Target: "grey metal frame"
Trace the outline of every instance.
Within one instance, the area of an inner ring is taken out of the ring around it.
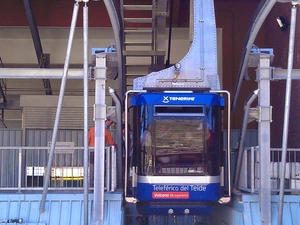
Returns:
[[[261,163],[267,163],[264,161],[260,160],[260,149],[258,146],[254,146],[243,149],[242,154],[243,162],[241,166],[241,174],[240,181],[237,185],[237,189],[254,194],[260,193],[259,183],[257,183],[260,178],[260,174],[259,172]],[[275,178],[279,180],[278,181],[282,179],[280,175],[281,173],[280,171],[282,167],[278,161],[278,160],[271,159],[275,156],[275,151],[278,157],[281,152],[282,152],[282,148],[271,148],[270,152],[272,156],[271,158],[270,178],[271,180]],[[300,183],[299,177],[299,173],[297,171],[293,171],[294,167],[288,164],[284,168],[289,168],[284,174],[283,180],[291,182],[292,179],[299,181],[298,184]],[[298,188],[291,185],[287,185],[285,182],[284,193],[287,194],[287,193],[294,194],[299,194],[300,190],[300,185]],[[280,190],[278,182],[277,187],[271,186],[271,194],[278,194]],[[288,148],[286,152],[295,152],[300,153],[300,148]],[[290,159],[290,163],[296,163],[300,164],[300,162],[292,161]],[[295,173],[296,174],[296,178],[291,174]],[[273,165],[273,163],[277,163],[277,165]]]
[[[259,158],[264,160],[264,162],[270,162],[270,124],[272,121],[272,108],[270,104],[270,81],[275,80],[280,80],[288,78],[288,73],[290,73],[292,79],[299,79],[300,71],[296,69],[289,68],[289,70],[283,69],[274,68],[270,66],[271,62],[272,55],[266,54],[255,54],[255,57],[259,57],[259,62],[257,71],[258,91],[259,91],[258,98],[258,112],[257,116],[258,126],[259,153]],[[261,221],[265,224],[271,224],[271,194],[270,171],[270,163],[260,163],[259,168],[260,180],[259,178],[260,186],[259,194],[260,206],[260,213]],[[283,196],[284,192],[282,189],[281,193]],[[288,111],[284,112],[288,114]],[[283,205],[283,202],[279,203]],[[280,216],[282,215],[279,211]],[[254,171],[251,169],[252,173]],[[284,168],[281,169],[284,171]],[[281,220],[279,217],[279,221]],[[253,185],[252,188],[253,191]]]
[[[41,187],[26,187],[25,182],[22,181],[22,179],[26,179],[22,175],[24,167],[21,165],[26,165],[26,160],[27,160],[25,152],[28,151],[38,151],[36,152],[48,150],[49,153],[50,147],[0,147],[0,152],[7,151],[13,151],[17,152],[18,157],[17,164],[10,168],[13,170],[16,168],[18,169],[17,178],[17,187],[10,187],[10,184],[6,187],[0,187],[0,191],[12,191],[14,190],[19,192],[26,191],[39,191],[44,189]],[[105,164],[105,169],[106,179],[103,185],[103,190],[107,192],[112,192],[116,191],[117,187],[116,185],[117,171],[115,167],[116,163],[116,149],[113,147],[106,147],[104,153],[105,151],[105,156],[106,160],[104,166]],[[63,155],[62,151],[69,151],[67,150],[76,151],[85,151],[85,147],[56,147],[56,151],[58,155]],[[71,191],[80,191],[84,190],[85,186],[83,187],[52,187],[48,188],[49,190],[64,191],[66,190]],[[89,165],[84,163],[83,162],[84,177],[87,181],[89,176],[84,173],[89,172]],[[0,163],[2,166],[7,159],[1,156],[1,161]],[[42,165],[38,165],[38,161],[32,162],[37,165],[46,168]],[[95,148],[89,148],[89,152],[93,152]],[[43,157],[45,156],[42,154],[34,154]],[[74,165],[73,163],[73,167],[82,166],[80,165]],[[92,187],[87,189],[93,189]],[[2,178],[0,176],[0,181]]]
[[[258,97],[258,105],[260,112],[259,122],[258,126],[259,138],[258,142],[261,150],[260,153],[260,159],[264,159],[265,162],[270,162],[270,126],[271,118],[270,95],[270,55],[261,55],[260,60],[259,69],[257,70],[257,74],[258,86],[260,91]],[[271,197],[270,174],[270,163],[260,163],[260,185],[261,189],[259,193],[260,205],[260,212],[261,221],[265,224],[271,224]]]

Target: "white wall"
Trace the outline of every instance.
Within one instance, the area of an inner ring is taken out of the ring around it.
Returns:
[[[0,55],[4,63],[13,63],[32,64],[37,63],[34,47],[29,28],[25,27],[0,27],[0,47],[1,51]],[[64,62],[65,56],[69,33],[69,29],[65,28],[45,28],[41,27],[39,31],[40,36],[44,53],[50,53],[51,60],[51,64],[63,64]],[[187,28],[180,28],[178,29],[173,29],[172,42],[172,57],[171,61],[174,62],[179,61],[184,56],[188,49],[189,44],[188,40],[189,32]],[[89,28],[89,48],[102,47],[106,47],[114,42],[114,36],[111,28]],[[81,28],[76,28],[72,50],[72,55],[70,61],[71,64],[81,64],[83,61],[83,56],[82,52],[83,48],[83,43],[82,39],[83,37]],[[136,41],[148,38],[145,36],[133,36],[132,41]],[[92,56],[90,55],[89,61],[92,62]]]
[[[0,56],[5,67],[11,66],[16,67],[37,67],[37,61],[34,47],[30,31],[28,27],[0,27]],[[50,67],[62,67],[65,60],[66,51],[69,33],[69,28],[48,28],[40,27],[39,32],[42,44],[43,52],[50,54]],[[7,95],[23,94],[28,94],[33,95],[38,94],[42,95],[45,94],[42,81],[38,79],[24,79],[20,80],[14,79],[6,79]],[[174,64],[183,58],[189,49],[189,30],[186,28],[176,28],[172,30],[171,54],[170,63]],[[102,47],[106,47],[115,42],[113,32],[111,28],[89,28],[89,48],[91,53],[91,48]],[[83,39],[82,28],[76,28],[70,61],[70,66],[75,68],[83,64]],[[83,95],[83,82],[80,80],[67,80],[66,95]],[[54,95],[58,95],[60,87],[60,80],[51,80],[51,86]],[[5,113],[5,119],[21,119],[19,110],[15,114],[13,110],[11,113]],[[106,85],[118,89],[117,81],[108,80]],[[133,36],[131,41],[140,41],[147,38],[146,36]],[[94,82],[90,80],[90,95],[94,95]],[[218,43],[221,44],[221,33],[218,29]],[[90,65],[92,62],[92,55],[90,54],[89,59]],[[221,62],[221,54],[219,54],[219,62]],[[219,71],[221,75],[221,65]],[[168,42],[168,36],[165,41]],[[221,47],[219,49],[221,53]]]
[[[0,57],[1,57],[5,67],[5,65],[23,67],[28,67],[38,66],[33,43],[29,28],[25,27],[0,27]],[[42,44],[43,52],[50,54],[50,63],[52,67],[62,67],[65,60],[66,51],[69,33],[69,29],[65,28],[39,28],[39,32]],[[7,79],[6,83],[8,94],[44,94],[44,91],[41,80],[15,80]],[[188,38],[188,29],[173,29],[171,64],[181,60],[188,50],[189,45]],[[89,49],[97,47],[106,47],[114,42],[114,36],[111,28],[90,28],[89,33]],[[72,47],[72,51],[70,61],[70,66],[75,65],[77,66],[83,64],[83,52],[82,29],[78,28],[75,32],[74,41]],[[67,86],[67,94],[74,95],[79,95],[80,91],[82,93],[82,81],[69,80]],[[58,94],[60,84],[60,80],[53,80],[51,83],[54,94]],[[134,37],[131,41],[139,41],[146,38],[145,36]],[[107,85],[117,88],[117,82],[110,82]],[[89,63],[92,63],[92,56],[90,53],[89,58]],[[93,84],[91,82],[91,87],[92,89]],[[140,59],[142,62],[143,58]]]

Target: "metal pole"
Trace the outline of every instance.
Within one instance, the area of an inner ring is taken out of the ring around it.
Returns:
[[[261,225],[271,225],[271,201],[270,162],[270,128],[271,118],[270,95],[270,55],[261,54],[260,56],[259,67],[257,71],[257,75],[258,85],[259,90],[258,103],[260,111],[260,116],[259,118],[258,129],[259,159],[264,159],[264,163],[259,163],[259,192],[260,214]]]
[[[248,120],[249,113],[250,107],[253,101],[257,98],[259,91],[260,90],[255,90],[251,96],[246,103],[244,109],[244,115],[242,129],[239,142],[238,158],[236,167],[235,171],[234,184],[234,190],[236,190],[239,183],[240,173],[240,171],[242,163],[242,159],[244,148],[244,142],[247,128]]]
[[[291,87],[291,78],[293,66],[294,49],[295,39],[296,16],[297,10],[296,6],[299,2],[292,2],[291,15],[290,33],[289,44],[288,61],[286,87],[285,106],[284,117],[283,132],[282,151],[280,175],[280,185],[279,198],[279,202],[278,225],[282,225],[283,204],[284,200],[284,189],[285,173],[286,155],[287,151],[288,133],[289,121],[290,109]]]
[[[106,172],[105,170],[106,176],[106,185],[105,183],[106,191],[109,192],[110,190],[110,182],[111,178],[110,180],[111,172],[110,168],[111,166],[111,159],[112,149],[113,145],[112,147],[105,147],[105,164]]]
[[[55,120],[53,131],[51,144],[48,162],[47,167],[44,184],[43,187],[43,191],[42,198],[40,206],[40,213],[43,213],[45,210],[45,203],[48,190],[49,183],[54,153],[56,142],[57,135],[59,124],[60,117],[63,101],[66,83],[69,66],[70,57],[74,35],[76,24],[79,6],[78,2],[77,1],[74,5],[72,20],[71,24],[70,31],[67,48],[65,61],[64,64],[63,76],[62,78],[59,96],[58,103]]]
[[[105,97],[106,65],[106,54],[100,54],[96,56],[95,79],[95,107],[94,111],[95,129],[95,151],[94,164],[95,168],[94,173],[94,184],[93,221],[93,225],[104,225],[104,175],[105,153],[105,138],[104,140],[105,128],[106,108],[105,101]]]
[[[109,87],[109,92],[116,104],[116,116],[117,122],[116,126],[117,130],[117,146],[119,146],[119,150],[117,152],[117,186],[118,188],[122,188],[122,176],[123,172],[122,168],[123,163],[122,156],[122,132],[122,106],[120,98],[116,94],[114,89]]]
[[[63,75],[63,69],[59,68],[46,68],[48,69],[42,68],[0,68],[0,77],[3,79],[62,79]],[[83,70],[81,69],[69,69],[68,72],[68,79],[83,79]]]
[[[88,92],[89,88],[88,81],[89,81],[88,66],[88,8],[87,4],[88,0],[87,0],[83,8],[83,40],[84,66],[83,64],[84,68],[83,67],[84,73],[84,79],[83,83],[84,87],[84,225],[88,225],[88,203],[89,199],[88,197],[89,185],[88,168],[89,164],[88,159],[89,155],[88,136],[88,132],[89,126],[88,128],[89,123],[88,112],[89,101],[88,103],[89,96]]]
[[[18,174],[18,191],[20,194],[21,190],[21,184],[22,168],[22,150],[23,149],[19,148],[18,159],[18,167],[19,165]]]
[[[112,146],[111,149],[111,154],[112,152],[111,159],[111,165],[110,169],[111,173],[111,182],[110,187],[111,185],[111,190],[109,191],[114,192],[117,186],[116,184],[117,182],[116,176],[117,178],[117,173],[116,169],[114,165],[118,164],[117,163],[116,154],[116,150],[115,146]]]

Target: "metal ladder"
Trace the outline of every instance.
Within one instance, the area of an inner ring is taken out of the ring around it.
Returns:
[[[166,19],[169,15],[168,8],[168,0],[153,0],[145,1],[145,4],[130,4],[130,1],[126,0],[121,0],[120,3],[121,13],[124,31],[123,32],[123,51],[125,67],[126,85],[126,89],[132,89],[133,79],[146,75],[154,71],[157,71],[165,68],[164,64],[164,60],[166,53]]]

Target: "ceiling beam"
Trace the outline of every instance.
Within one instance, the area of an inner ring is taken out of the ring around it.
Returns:
[[[49,64],[49,58],[50,56],[43,53],[43,51],[39,34],[37,26],[32,7],[31,0],[23,0],[29,25],[36,53],[37,58],[39,65],[40,68],[46,68]],[[43,87],[44,85],[46,95],[52,95],[52,91],[51,87],[50,80],[46,79],[43,79]]]

